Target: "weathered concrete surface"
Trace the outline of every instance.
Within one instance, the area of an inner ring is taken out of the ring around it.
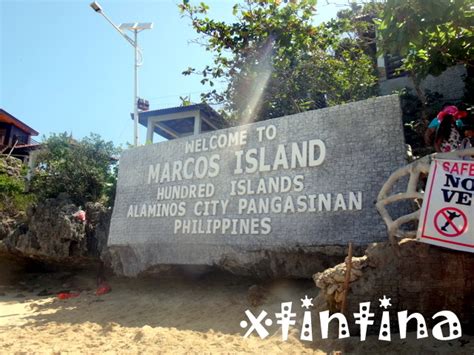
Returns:
[[[165,264],[220,265],[228,269],[256,271],[264,264],[270,265],[267,269],[287,275],[308,277],[316,270],[321,270],[335,260],[321,259],[325,246],[345,247],[350,240],[359,247],[385,239],[385,227],[374,206],[378,190],[392,172],[405,164],[406,149],[404,143],[399,100],[397,96],[386,96],[340,106],[308,112],[244,126],[202,134],[198,137],[192,137],[126,150],[121,157],[116,200],[112,218],[108,245],[116,260],[111,262],[118,273],[133,276],[155,265]],[[275,156],[278,144],[289,145],[319,138],[326,146],[326,157],[320,166],[235,175],[236,151],[265,147],[267,160]],[[181,233],[174,230],[176,217],[150,216],[130,216],[130,206],[148,206],[159,203],[182,202],[186,204],[185,215],[179,218],[207,221],[211,218],[243,219],[248,218],[271,218],[271,230],[270,234],[254,233]],[[362,193],[362,209],[328,211],[246,214],[238,214],[238,200],[263,197],[297,197],[303,195],[331,194],[333,203],[339,193],[347,199],[349,192]],[[199,157],[209,157],[213,154],[219,154],[220,171],[217,177],[171,182],[149,183],[149,167]],[[262,195],[230,196],[231,181],[242,178],[256,185],[261,178],[284,176],[292,178],[298,175],[304,176],[304,190]],[[186,143],[196,138],[209,139],[213,136],[246,129],[248,136],[246,144],[240,147],[232,147],[209,152],[185,153]],[[157,201],[157,188],[190,184],[209,183],[214,185],[216,191],[211,198]],[[204,218],[193,215],[196,202],[211,199],[229,199],[229,205],[225,214],[219,213]],[[258,141],[257,128],[275,125],[277,133],[275,139]],[[314,260],[307,266],[298,266],[298,259],[302,254],[310,256],[303,261]],[[340,252],[329,256],[343,257]]]
[[[302,248],[285,248],[269,250],[256,249],[252,251],[248,249],[242,250],[235,249],[233,253],[228,251],[212,264],[195,264],[187,265],[191,269],[198,268],[198,265],[206,265],[230,272],[237,275],[250,276],[263,279],[274,278],[309,278],[317,270],[323,270],[343,261],[347,253],[347,247],[337,246],[315,246]],[[113,246],[104,251],[102,258],[106,264],[116,273],[120,275],[134,276],[146,272],[157,274],[168,271],[167,265],[175,265],[174,263],[162,264],[156,264],[151,260],[144,265],[143,261],[150,252],[147,246]],[[355,247],[355,255],[363,255],[363,247]],[[196,253],[200,252],[199,248]]]
[[[350,290],[347,297],[348,302],[347,314],[358,312],[359,302],[372,301],[371,311],[375,313],[375,321],[380,322],[382,310],[379,306],[379,301],[385,294],[391,301],[390,312],[407,310],[411,313],[416,312],[422,313],[428,321],[432,315],[442,310],[449,310],[455,313],[463,323],[474,325],[474,254],[466,253],[420,243],[412,239],[404,239],[396,246],[391,246],[387,243],[378,243],[368,248],[364,257],[353,259],[355,267],[351,275]],[[344,277],[346,269],[345,264],[341,264],[314,275],[313,279],[318,287],[322,289],[320,296],[326,300],[328,306],[334,311],[339,311],[341,307]],[[373,326],[378,329],[378,322]]]

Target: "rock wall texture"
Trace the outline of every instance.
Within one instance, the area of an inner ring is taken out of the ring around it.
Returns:
[[[5,155],[0,155],[0,176],[7,176],[16,180],[21,181],[22,178],[21,173],[22,167],[22,163],[19,159]],[[1,241],[11,234],[16,225],[17,211],[13,211],[9,209],[5,208],[5,209],[0,210],[0,241]],[[0,194],[0,199],[5,198],[1,192]]]
[[[12,177],[21,177],[22,161],[18,159],[13,157],[9,157],[5,155],[0,155],[0,174],[5,174]]]
[[[26,213],[25,220],[17,224],[13,229],[2,241],[4,251],[20,256],[52,263],[61,263],[78,264],[89,261],[93,258],[98,258],[107,242],[107,235],[110,216],[110,211],[100,204],[87,204],[85,208],[86,216],[85,222],[74,215],[80,210],[65,197],[50,199],[29,208]]]
[[[400,242],[398,246],[391,246],[387,243],[378,243],[368,248],[364,257],[353,259],[354,268],[351,275],[350,290],[347,297],[347,315],[358,311],[359,303],[368,301],[372,302],[371,310],[376,313],[375,318],[376,322],[380,320],[382,311],[379,307],[379,299],[385,295],[391,299],[392,306],[388,309],[393,312],[405,310],[422,313],[427,320],[435,313],[442,310],[449,310],[456,313],[463,323],[474,323],[474,254],[465,253],[420,243],[410,239],[405,239]],[[344,277],[346,269],[345,264],[340,264],[321,273],[315,274],[313,278],[317,286],[322,289],[319,297],[324,297],[329,307],[334,311],[340,311],[342,298]]]
[[[16,224],[15,219],[14,219],[6,213],[1,213],[0,211],[0,241],[4,240],[6,238],[12,233],[14,229]]]

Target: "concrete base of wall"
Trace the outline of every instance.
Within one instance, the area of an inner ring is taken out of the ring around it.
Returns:
[[[243,250],[225,254],[212,263],[202,264],[190,264],[184,266],[191,267],[212,267],[230,272],[236,275],[247,276],[267,279],[272,278],[310,278],[315,272],[324,270],[343,261],[348,252],[347,247],[337,246],[314,246],[316,247],[291,248],[267,250],[257,249],[253,251]],[[142,274],[168,272],[171,267],[178,266],[173,264],[157,264],[151,260],[157,254],[157,250],[147,245],[144,249],[128,246],[110,246],[103,255],[103,260],[118,275],[132,277]],[[354,255],[362,255],[365,247],[356,245]],[[150,260],[149,264],[143,264],[144,259]]]

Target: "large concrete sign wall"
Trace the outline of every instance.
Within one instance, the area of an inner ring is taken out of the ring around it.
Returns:
[[[350,241],[362,245],[385,239],[385,227],[374,206],[378,191],[390,174],[405,163],[405,150],[398,96],[385,96],[355,103],[303,113],[128,150],[121,156],[117,192],[110,229],[109,246],[120,253],[122,273],[131,275],[158,264],[198,264],[209,265],[257,251],[281,252],[327,246],[345,246]]]

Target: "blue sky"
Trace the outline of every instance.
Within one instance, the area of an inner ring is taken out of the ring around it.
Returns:
[[[72,132],[74,137],[80,138],[94,131],[106,139],[122,145],[133,140],[133,123],[129,116],[133,106],[133,48],[99,15],[89,7],[90,0],[61,0],[53,1],[31,0],[0,0],[0,24],[1,28],[0,51],[0,106],[44,135],[62,132]],[[191,95],[191,100],[197,102],[205,88],[199,82],[199,76],[184,76],[180,73],[189,66],[200,68],[211,62],[211,55],[200,46],[189,41],[198,38],[186,18],[181,18],[177,6],[179,0],[101,0],[104,11],[115,23],[130,22],[154,22],[154,29],[142,32],[139,36],[139,43],[144,53],[144,62],[139,72],[139,96],[150,100],[150,110],[180,105],[179,96]],[[231,8],[235,1],[221,0],[208,1],[210,8],[210,17],[232,21]],[[314,22],[324,21],[334,16],[341,6],[327,5],[326,0],[320,0],[319,11]],[[142,142],[146,131],[141,129]],[[337,3],[348,4],[343,0],[338,0]]]

